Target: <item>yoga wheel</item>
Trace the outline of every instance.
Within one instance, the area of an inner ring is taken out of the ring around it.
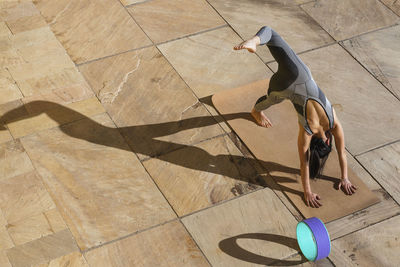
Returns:
[[[322,259],[329,256],[331,248],[331,244],[329,234],[323,222],[319,219],[315,217],[311,217],[302,221],[297,224],[296,232],[297,236],[297,240],[302,253],[310,261],[314,261]]]

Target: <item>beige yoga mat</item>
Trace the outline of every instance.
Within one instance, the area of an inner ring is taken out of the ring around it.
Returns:
[[[332,151],[326,163],[323,175],[317,180],[311,180],[311,187],[314,192],[320,195],[323,207],[317,208],[307,207],[303,199],[303,192],[301,181],[297,148],[298,125],[296,112],[291,102],[287,100],[275,105],[264,111],[273,124],[273,128],[264,128],[255,124],[249,113],[257,99],[266,93],[269,80],[263,80],[248,85],[218,93],[212,97],[212,102],[218,111],[255,156],[263,165],[296,207],[307,218],[315,216],[321,219],[325,223],[345,216],[379,202],[379,200],[350,168],[348,168],[349,179],[359,188],[353,196],[344,195],[344,192],[335,188],[340,179],[340,167],[336,150]]]

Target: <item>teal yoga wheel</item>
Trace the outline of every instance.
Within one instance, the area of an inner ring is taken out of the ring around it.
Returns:
[[[329,234],[323,222],[319,219],[315,217],[311,217],[313,218],[306,219],[298,223],[296,228],[297,240],[300,248],[304,256],[310,261],[314,261],[322,259],[328,256],[330,252],[331,248],[331,244]]]

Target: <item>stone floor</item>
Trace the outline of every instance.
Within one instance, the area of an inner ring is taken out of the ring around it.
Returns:
[[[0,120],[2,125],[0,131],[0,266],[233,266],[288,265],[311,266],[400,266],[400,1],[386,0],[146,0],[1,0],[0,5]],[[253,35],[263,24],[272,27],[283,36],[313,72],[314,78],[331,101],[344,127],[349,165],[381,200],[378,204],[327,224],[332,240],[332,251],[330,257],[315,263],[307,262],[301,255],[295,239],[295,225],[302,217],[210,104],[210,96],[217,92],[271,77],[277,66],[267,49],[261,46],[255,54],[232,50],[232,46]]]

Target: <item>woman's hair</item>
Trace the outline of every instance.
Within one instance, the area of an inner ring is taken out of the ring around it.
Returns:
[[[330,151],[331,153],[332,139],[332,135],[328,130],[325,134],[329,140],[329,145],[326,144],[322,139],[323,138],[318,138],[314,136],[312,137],[309,150],[309,172],[310,178],[315,178],[322,173],[325,163],[328,158]]]

